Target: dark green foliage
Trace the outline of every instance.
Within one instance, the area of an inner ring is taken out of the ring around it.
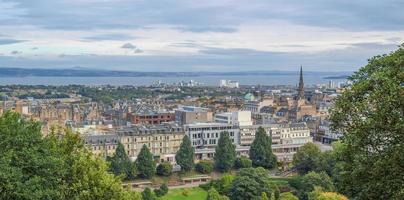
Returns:
[[[156,171],[157,175],[162,176],[170,176],[172,174],[173,166],[168,162],[164,162],[160,163],[157,167]]]
[[[302,175],[308,173],[308,172],[317,170],[319,167],[321,156],[321,152],[319,147],[313,143],[308,143],[299,148],[299,150],[293,156],[293,164],[295,168],[296,168],[298,173]]]
[[[352,198],[361,199],[402,199],[404,192],[403,188],[404,182],[403,174],[404,168],[404,116],[404,45],[401,45],[399,49],[387,55],[373,57],[369,61],[367,65],[356,72],[348,79],[354,82],[352,87],[348,89],[339,96],[332,111],[331,119],[334,130],[344,134],[342,141],[344,147],[340,161],[341,169],[337,185],[340,192],[347,195]]]
[[[156,195],[151,189],[147,187],[147,189],[146,187],[142,193],[142,200],[157,200],[157,196]]]
[[[217,146],[216,146],[214,159],[215,163],[215,168],[219,171],[224,172],[228,171],[234,166],[234,162],[236,158],[236,153],[235,149],[236,147],[232,142],[229,136],[229,132],[222,132],[220,136]]]
[[[273,154],[271,144],[272,146],[272,142],[270,137],[266,134],[264,129],[260,126],[255,136],[255,138],[251,146],[249,155],[253,165],[263,167],[269,169],[276,167],[277,160],[275,155]]]
[[[21,119],[17,113],[7,112],[0,118],[0,199],[56,199],[60,198],[59,188],[63,183],[60,177],[64,176],[65,172],[62,158],[60,158],[56,147],[49,138],[43,139],[40,131],[41,127],[39,123]]]
[[[110,171],[117,176],[122,175],[125,180],[132,180],[134,179],[136,175],[136,171],[135,164],[131,162],[125,151],[124,146],[120,143],[119,142],[114,155],[114,156],[106,158],[108,159],[106,160],[110,162],[109,172]]]
[[[145,144],[143,146],[136,160],[136,165],[138,169],[139,175],[144,178],[151,178],[155,173],[156,168],[155,165],[156,165],[153,158],[153,155]]]
[[[180,148],[177,152],[175,157],[176,161],[177,164],[181,166],[181,170],[184,171],[189,171],[193,169],[194,165],[194,149],[191,144],[191,142],[188,136],[186,135],[185,135],[182,141]]]
[[[107,165],[105,161],[99,158],[96,158],[84,148],[82,140],[78,134],[74,134],[68,131],[62,137],[58,137],[52,134],[46,137],[42,137],[38,123],[21,119],[19,115],[15,113],[7,112],[0,119],[0,199],[113,199],[140,199],[140,196],[133,192],[129,192],[124,190],[119,179],[107,172]]]
[[[208,192],[207,200],[228,200],[229,198],[225,196],[219,194],[215,189],[216,188],[211,188]]]
[[[203,160],[201,161],[195,165],[195,170],[199,172],[199,173],[208,174],[212,172],[213,170],[213,162],[205,160]]]
[[[242,156],[238,157],[235,161],[235,168],[239,169],[242,168],[247,168],[252,167],[252,161],[247,157],[245,156]]]
[[[154,194],[155,193],[157,197],[159,197],[163,196],[167,194],[169,189],[167,185],[168,184],[163,183],[160,187],[160,188],[154,190]]]
[[[279,194],[279,191],[275,185],[271,181],[267,171],[263,168],[259,167],[257,168],[246,168],[242,169],[238,172],[236,177],[232,184],[231,190],[229,195],[232,200],[258,199],[261,197],[262,192],[265,192],[269,197],[273,191]]]
[[[334,186],[332,181],[330,177],[324,172],[317,173],[315,172],[310,172],[306,174],[307,175],[297,177],[291,180],[289,184],[294,188],[295,188],[297,192],[297,196],[302,200],[307,200],[308,198],[308,193],[314,190],[315,187],[320,187],[325,191],[334,191]]]

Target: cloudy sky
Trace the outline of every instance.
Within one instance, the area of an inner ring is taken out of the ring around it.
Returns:
[[[364,65],[369,57],[379,54],[388,53],[404,42],[404,0],[287,0],[204,0],[200,1],[184,0],[0,0],[0,67],[53,68],[63,68],[80,67],[102,69],[148,71],[232,71],[255,70],[297,70],[301,64],[307,71],[353,71]]]

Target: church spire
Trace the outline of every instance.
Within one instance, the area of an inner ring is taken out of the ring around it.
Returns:
[[[300,72],[300,76],[298,90],[298,99],[304,99],[304,87],[303,76],[302,67],[301,65]]]

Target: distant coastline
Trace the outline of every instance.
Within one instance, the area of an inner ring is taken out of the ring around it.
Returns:
[[[22,68],[0,68],[0,77],[191,77],[214,76],[252,76],[257,75],[261,76],[266,75],[274,76],[279,75],[296,75],[298,71],[252,71],[230,72],[149,72],[127,71],[105,70],[79,69],[50,69],[32,68],[28,69]],[[323,75],[325,79],[344,79],[348,76],[346,74],[351,72],[335,72],[341,75],[331,76],[327,76],[331,74],[328,72],[317,72],[307,71],[303,74],[314,74]]]

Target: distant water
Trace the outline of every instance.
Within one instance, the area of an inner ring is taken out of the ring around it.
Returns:
[[[134,86],[150,85],[159,80],[165,83],[174,83],[182,81],[187,81],[193,80],[208,86],[218,86],[221,79],[238,81],[240,85],[296,85],[299,79],[298,75],[269,75],[261,76],[257,75],[239,76],[208,76],[186,77],[33,77],[0,77],[0,85],[13,85],[17,84],[26,85],[67,85],[71,84],[86,85],[136,85]],[[331,80],[337,83],[345,81],[345,79],[323,79],[326,77],[336,75],[331,73],[329,74],[312,74],[304,75],[304,79],[305,85],[310,85],[326,83]]]

